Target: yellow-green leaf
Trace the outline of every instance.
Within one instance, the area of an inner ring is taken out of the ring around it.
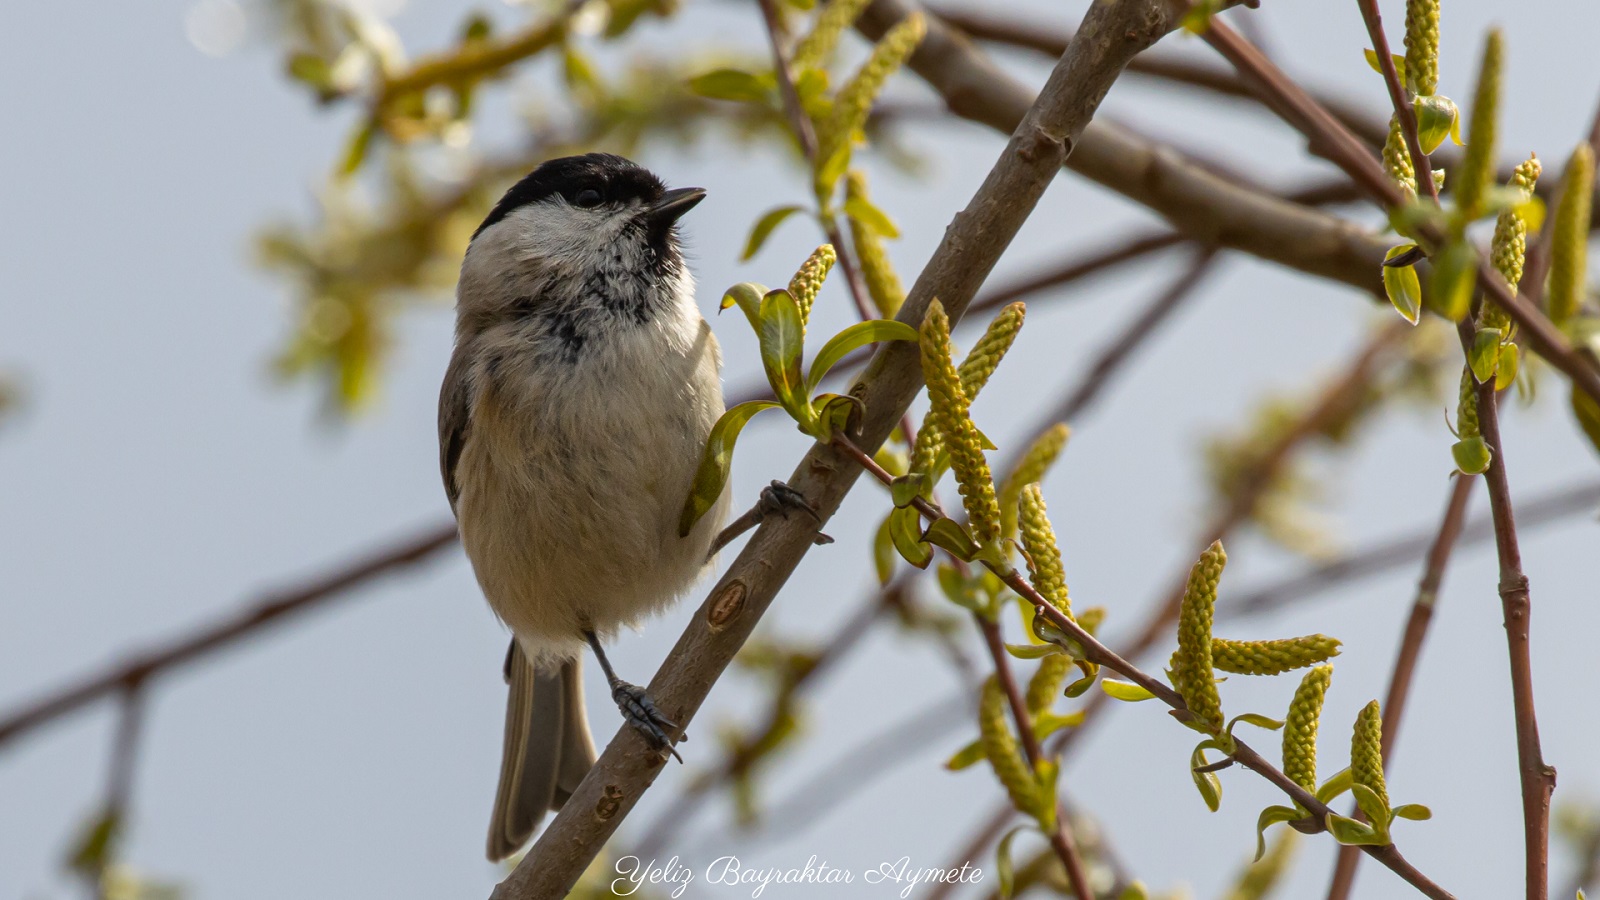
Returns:
[[[908,506],[893,510],[889,517],[891,539],[895,548],[907,562],[919,569],[925,569],[933,558],[933,547],[921,541],[920,516],[914,508]]]
[[[1477,258],[1471,244],[1464,240],[1459,240],[1446,246],[1435,258],[1430,305],[1434,312],[1454,322],[1458,322],[1465,317],[1469,309],[1477,274]]]
[[[969,767],[984,759],[984,755],[981,740],[977,740],[967,745],[952,756],[945,764],[946,769],[952,771],[959,771]]]
[[[746,317],[752,328],[759,333],[760,327],[760,308],[763,296],[767,293],[765,286],[752,282],[742,282],[729,288],[720,301],[719,312],[737,304]]]
[[[723,68],[701,74],[690,79],[688,85],[691,92],[708,98],[744,102],[764,102],[768,95],[769,79],[742,70]]]
[[[814,390],[832,367],[854,351],[869,344],[886,341],[919,341],[919,335],[916,329],[907,324],[892,319],[875,319],[857,323],[848,327],[837,334],[826,343],[813,361],[807,379],[807,390]]]
[[[875,571],[881,585],[887,585],[893,577],[896,557],[893,540],[891,535],[889,518],[886,516],[876,531],[873,543],[873,556]]]
[[[1457,467],[1462,473],[1470,475],[1480,474],[1487,470],[1492,460],[1492,452],[1482,437],[1474,437],[1458,441],[1452,447],[1452,455]]]
[[[1600,452],[1600,405],[1580,389],[1573,387],[1570,396],[1570,404],[1576,421],[1594,448]]]
[[[1498,328],[1486,328],[1476,332],[1468,359],[1469,365],[1478,382],[1485,383],[1495,376],[1500,356],[1500,343],[1502,335]]]
[[[865,197],[858,195],[848,197],[844,205],[845,214],[853,223],[883,237],[893,239],[901,236],[898,228],[891,218],[882,210]]]
[[[1413,103],[1418,126],[1418,138],[1424,152],[1430,154],[1437,149],[1456,127],[1459,112],[1453,101],[1442,95],[1436,94],[1429,96],[1418,96]]]
[[[741,256],[741,261],[749,260],[758,252],[779,224],[794,213],[803,211],[803,207],[796,205],[787,205],[774,208],[761,216],[752,228]]]
[[[761,301],[758,330],[761,358],[771,387],[786,410],[805,428],[812,424],[813,415],[802,371],[804,327],[798,304],[788,290],[779,288],[768,292]]]
[[[1127,702],[1137,702],[1152,699],[1155,695],[1143,686],[1134,683],[1107,678],[1100,681],[1101,688],[1104,692],[1115,699]]]
[[[735,443],[743,428],[756,413],[780,405],[772,401],[759,400],[742,403],[726,411],[713,426],[691,489],[680,517],[679,537],[687,536],[697,522],[719,499],[727,482]]]
[[[1422,298],[1420,282],[1414,266],[1386,266],[1382,268],[1383,283],[1389,300],[1396,310],[1409,322],[1416,324],[1419,317]],[[1389,250],[1385,259],[1392,259],[1410,251],[1413,245],[1400,245]]]
[[[1390,54],[1401,84],[1406,84],[1406,68],[1404,56],[1399,54]],[[1364,48],[1364,54],[1367,62],[1374,72],[1382,74],[1382,70],[1377,53],[1372,48]]]

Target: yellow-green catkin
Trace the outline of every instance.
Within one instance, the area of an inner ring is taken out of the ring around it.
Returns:
[[[1351,754],[1351,773],[1353,782],[1370,788],[1380,798],[1385,808],[1389,805],[1384,776],[1381,748],[1382,728],[1379,701],[1373,700],[1366,705],[1358,715],[1353,734]]]
[[[1025,304],[1019,302],[1008,305],[993,319],[973,350],[964,358],[957,371],[960,384],[969,402],[976,399],[1013,342],[1023,323],[1025,316]],[[919,430],[912,454],[912,469],[924,469],[930,465],[943,447],[943,437],[937,422],[930,416]]]
[[[1491,262],[1508,284],[1512,292],[1516,293],[1524,271],[1526,248],[1527,222],[1514,208],[1506,208],[1498,214],[1491,244]],[[1508,185],[1531,196],[1541,171],[1541,165],[1536,157],[1531,157],[1517,166]],[[1509,326],[1509,317],[1497,303],[1484,303],[1480,321],[1484,327],[1501,329],[1503,335]]]
[[[1420,96],[1429,96],[1437,92],[1438,82],[1439,30],[1440,20],[1440,0],[1408,0],[1406,9],[1405,56],[1407,79],[1412,90]]]
[[[1547,305],[1549,317],[1558,326],[1569,321],[1578,313],[1586,286],[1586,255],[1591,213],[1595,159],[1592,149],[1586,142],[1578,146],[1567,163],[1555,217]]]
[[[959,365],[958,373],[963,390],[969,398],[975,398],[986,384],[1011,346],[1024,323],[1025,315],[1025,304],[1019,301],[1008,305],[991,321],[984,334]]]
[[[1030,680],[1026,693],[1026,704],[1030,714],[1036,717],[1047,711],[1062,694],[1066,677],[1073,667],[1073,659],[1065,654],[1052,654],[1041,659],[1038,667]]]
[[[873,49],[868,59],[854,77],[836,94],[831,117],[818,129],[818,161],[823,164],[851,141],[855,133],[864,126],[874,101],[888,78],[902,66],[915,50],[926,32],[926,20],[920,12],[914,13],[892,27]]]
[[[1275,675],[1321,663],[1339,654],[1341,642],[1322,633],[1289,639],[1256,641],[1238,641],[1216,638],[1212,642],[1212,664],[1216,670],[1245,675]]]
[[[1052,526],[1048,519],[1046,508],[1039,485],[1035,483],[1024,487],[1021,494],[1019,523],[1022,543],[1028,554],[1031,583],[1041,596],[1067,616],[1071,616],[1070,601],[1060,552]]]
[[[1005,696],[996,676],[991,675],[984,684],[979,710],[980,744],[985,757],[1018,810],[1037,819],[1045,817],[1048,801],[1028,765],[1021,755],[1018,743],[1007,724],[1005,711],[1006,703]]]
[[[1452,179],[1459,211],[1466,220],[1476,219],[1481,213],[1487,191],[1494,177],[1494,168],[1496,164],[1497,122],[1502,78],[1503,38],[1500,29],[1490,29],[1484,49],[1470,121],[1469,139],[1459,176]]]
[[[1262,858],[1244,869],[1231,889],[1224,896],[1224,900],[1263,900],[1272,894],[1287,871],[1294,857],[1300,834],[1292,829],[1282,829]]]
[[[1173,659],[1172,675],[1174,686],[1183,698],[1198,727],[1212,734],[1220,734],[1225,726],[1214,675],[1211,652],[1213,616],[1218,587],[1227,556],[1221,543],[1217,541],[1204,551],[1191,570],[1181,605],[1178,632],[1178,649]]]
[[[1058,423],[1041,434],[1026,450],[1014,469],[1003,481],[999,497],[1002,515],[1002,538],[1014,538],[1018,532],[1019,505],[1023,488],[1028,485],[1040,482],[1063,450],[1070,436],[1070,428],[1063,423]]]
[[[1476,379],[1469,366],[1464,366],[1460,384],[1457,417],[1457,435],[1459,440],[1464,441],[1482,437],[1478,412],[1476,388]]]
[[[870,0],[832,0],[822,8],[811,31],[796,45],[791,60],[793,71],[798,74],[810,69],[823,67],[836,46],[843,32],[853,24]]]
[[[1398,117],[1391,115],[1389,130],[1383,149],[1382,160],[1385,170],[1392,180],[1399,186],[1409,199],[1415,197],[1417,191],[1415,173],[1409,149],[1405,140]]]
[[[1310,792],[1317,790],[1317,749],[1316,742],[1321,711],[1333,671],[1332,665],[1322,665],[1313,669],[1305,675],[1295,693],[1288,712],[1282,740],[1283,772],[1296,784]]]
[[[838,258],[832,244],[823,244],[813,252],[789,282],[788,289],[799,307],[803,329],[808,322],[811,309],[827,275]]]
[[[951,358],[948,320],[940,302],[934,298],[922,326],[920,345],[922,367],[931,403],[930,419],[945,442],[974,537],[982,545],[992,544],[999,539],[999,509],[991,474],[982,447],[976,426],[970,418],[970,404]]]
[[[852,239],[862,276],[874,305],[883,318],[893,318],[905,299],[905,292],[901,281],[888,257],[881,235],[867,225],[850,218]],[[846,198],[870,202],[864,175],[854,169],[846,175]]]

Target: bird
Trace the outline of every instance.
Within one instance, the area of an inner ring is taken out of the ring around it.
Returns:
[[[663,716],[645,690],[618,677],[604,651],[605,642],[671,605],[714,565],[712,543],[728,513],[728,491],[680,538],[679,520],[711,429],[724,411],[719,343],[696,305],[693,279],[682,253],[678,221],[707,195],[703,188],[669,188],[649,170],[619,155],[592,153],[545,161],[506,191],[471,237],[457,282],[455,344],[441,387],[438,416],[441,474],[466,555],[489,606],[513,636],[503,665],[508,691],[502,761],[486,847],[491,862],[520,850],[548,811],[562,807],[597,759],[585,709],[581,664],[586,648],[596,656],[623,718],[659,753],[676,753],[671,736],[678,726]]]

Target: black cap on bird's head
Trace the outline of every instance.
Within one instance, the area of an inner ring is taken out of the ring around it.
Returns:
[[[544,162],[505,193],[474,234],[474,238],[521,207],[542,202],[560,202],[579,209],[632,209],[654,237],[665,238],[678,219],[704,198],[705,190],[698,188],[666,189],[661,180],[648,170],[623,157],[604,152],[555,159]]]

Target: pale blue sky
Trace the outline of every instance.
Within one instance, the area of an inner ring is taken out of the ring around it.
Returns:
[[[287,287],[251,267],[250,234],[267,220],[311,215],[311,191],[342,143],[350,111],[322,112],[281,77],[279,58],[259,41],[219,60],[200,54],[184,36],[185,3],[117,4],[67,0],[0,11],[0,102],[11,120],[0,158],[0,365],[23,374],[29,406],[0,432],[0,708],[358,553],[449,517],[437,476],[433,404],[451,340],[448,305],[405,317],[379,405],[344,429],[319,427],[315,390],[274,385],[266,364],[289,328]],[[380,582],[300,622],[155,685],[137,779],[128,862],[209,898],[486,896],[498,873],[480,855],[500,749],[503,632],[481,600],[464,559],[456,551],[412,574]],[[1362,297],[1233,257],[1078,430],[1046,493],[1061,533],[1075,602],[1109,607],[1108,634],[1129,629],[1194,552],[1202,435],[1240,420],[1263,390],[1298,388],[1348,355],[1373,315]],[[1436,819],[1396,828],[1406,855],[1463,898],[1512,896],[1521,882],[1520,823],[1505,655],[1491,551],[1464,551],[1449,575],[1389,786],[1397,801],[1430,803]],[[1155,887],[1184,882],[1212,897],[1252,848],[1255,813],[1279,797],[1249,773],[1226,771],[1223,811],[1208,814],[1184,772],[1192,737],[1151,707],[1120,708],[1069,762],[1062,784],[1102,821],[1133,869]],[[972,730],[963,724],[805,830],[752,845],[713,838],[729,808],[720,798],[673,845],[698,870],[724,852],[756,865],[800,866],[811,855],[858,871],[908,854],[918,865],[942,865],[1001,794],[981,767],[951,776],[938,765]],[[1509,38],[1505,151],[1559,160],[1586,129],[1600,84],[1591,49],[1597,15],[1585,0],[1447,1],[1442,89],[1467,98],[1483,26],[1498,14]],[[1523,549],[1535,596],[1536,674],[1546,758],[1561,770],[1558,798],[1600,787],[1595,685],[1594,522],[1586,517],[1527,535]],[[100,796],[113,718],[102,705],[0,748],[0,897],[66,897],[59,857]],[[804,199],[803,182],[771,151],[729,153],[711,147],[642,159],[674,185],[704,185],[710,197],[685,222],[708,315],[721,288],[737,280],[781,281],[819,238],[795,220],[752,265],[735,262],[748,224],[767,206]],[[976,414],[1002,446],[1031,424],[1037,398],[1075,379],[1087,355],[1176,270],[1176,256],[1082,288],[1071,303],[1043,300]],[[883,628],[820,687],[802,751],[767,783],[779,801],[849,746],[953,690],[954,678],[929,647]],[[1304,608],[1226,627],[1239,638],[1324,631],[1345,639],[1325,717],[1324,758],[1342,760],[1354,711],[1381,692],[1416,572],[1409,569],[1325,596]],[[1351,544],[1434,522],[1446,495],[1450,439],[1438,413],[1393,416],[1341,467],[1338,506]],[[1192,95],[1132,81],[1113,90],[1105,113],[1282,180],[1310,169],[1288,131],[1258,114],[1197,103]],[[874,192],[906,230],[892,253],[910,275],[999,152],[1000,138],[970,125],[912,127],[906,140],[933,162],[922,182],[883,171]],[[866,542],[887,498],[864,483],[774,607],[767,626],[821,637],[850,615],[872,582]],[[1381,85],[1365,66],[1356,4],[1274,4],[1254,15],[1292,68],[1380,105]],[[1150,217],[1094,187],[1061,177],[1000,268],[1002,278],[1099,243]],[[1564,390],[1550,378],[1542,405],[1506,416],[1512,486],[1531,492],[1593,476],[1597,460],[1563,415]],[[752,684],[734,677],[719,685],[691,729],[687,767],[670,767],[629,824],[647,824],[712,755],[716,725],[761,709]],[[806,441],[776,420],[752,429],[736,457],[739,497],[790,471]],[[755,43],[758,19],[742,4],[695,4],[657,39]],[[620,643],[614,659],[628,678],[646,681],[698,599]],[[1297,565],[1257,538],[1233,542],[1225,594]],[[415,49],[437,47],[468,5],[412,3],[394,22]],[[1281,713],[1294,681],[1230,680],[1229,709]],[[742,318],[716,319],[733,386],[759,371]],[[1328,840],[1308,840],[1290,897],[1320,892],[1333,853]],[[1359,897],[1409,897],[1396,878],[1368,864]],[[818,335],[849,321],[849,304],[833,284],[820,305]],[[1067,26],[1078,16],[1039,0],[1034,14]],[[604,741],[612,715],[597,698],[590,713]],[[891,896],[890,890],[856,883],[849,896]],[[700,884],[693,897],[745,896]]]

